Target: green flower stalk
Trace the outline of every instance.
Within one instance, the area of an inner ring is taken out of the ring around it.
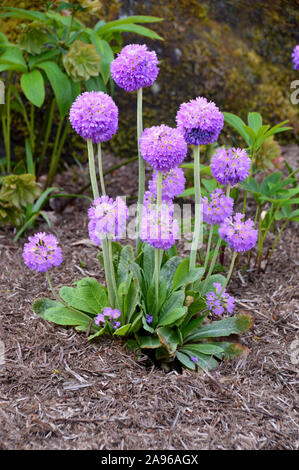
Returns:
[[[138,190],[137,213],[137,244],[136,248],[138,249],[140,242],[140,226],[142,214],[142,209],[143,201],[145,190],[145,163],[143,158],[140,152],[140,140],[142,133],[143,128],[142,115],[142,88],[137,89],[137,134],[138,156]]]
[[[195,198],[195,224],[192,243],[191,248],[189,268],[191,269],[195,268],[196,262],[196,258],[198,247],[202,245],[203,232],[202,221],[201,199],[200,178],[200,145],[193,146],[194,162],[194,176]]]

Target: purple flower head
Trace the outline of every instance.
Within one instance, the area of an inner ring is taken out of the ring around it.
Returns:
[[[72,106],[69,115],[71,124],[74,129],[84,140],[91,139],[93,143],[98,143],[108,141],[116,133],[118,126],[118,109],[112,98],[103,92],[99,91],[99,92],[92,91],[90,92],[85,92],[78,96]]]
[[[54,235],[42,232],[34,235],[28,238],[29,242],[24,244],[23,257],[24,261],[27,266],[32,270],[39,272],[45,272],[55,266],[59,266],[63,261],[61,248],[58,245],[58,241]]]
[[[185,140],[177,129],[164,125],[150,127],[144,130],[140,139],[140,151],[142,156],[155,170],[166,172],[182,163],[187,153],[187,146]]]
[[[209,224],[217,225],[224,221],[225,218],[232,215],[233,207],[233,199],[230,197],[226,197],[221,189],[215,189],[209,196],[209,200],[206,196],[202,198],[203,215],[203,221]]]
[[[162,200],[168,201],[172,201],[175,197],[184,192],[185,185],[185,181],[184,173],[183,169],[177,167],[164,172],[163,171],[162,180]],[[156,198],[157,196],[157,188],[158,172],[154,171],[152,178],[149,182],[149,190],[153,193]]]
[[[258,230],[254,230],[254,222],[250,219],[243,221],[242,220],[246,215],[241,213],[237,213],[232,217],[227,217],[222,223],[219,228],[219,234],[222,239],[228,242],[229,246],[237,252],[246,251],[250,250],[256,243],[258,235]]]
[[[249,176],[251,161],[244,149],[236,148],[229,148],[227,150],[223,147],[217,149],[215,154],[213,155],[211,163],[211,170],[212,174],[216,180],[222,184],[226,184],[231,183],[232,186],[244,180]]]
[[[104,326],[107,320],[110,323],[114,329],[116,329],[122,324],[118,321],[114,321],[120,317],[121,313],[120,311],[116,309],[112,309],[111,307],[106,307],[101,314],[98,314],[94,321],[96,325],[103,324],[100,326]]]
[[[146,323],[151,324],[152,324],[153,318],[153,316],[146,314]]]
[[[226,309],[228,313],[232,313],[234,306],[234,297],[227,294],[226,290],[225,288],[223,292],[219,298],[223,286],[219,283],[213,283],[216,292],[210,292],[206,294],[207,304],[207,308],[213,313],[217,315],[222,315]]]
[[[132,44],[124,47],[115,59],[111,63],[110,68],[112,77],[118,86],[119,86],[127,91],[135,91],[141,88],[151,86],[156,79],[159,72],[157,54],[153,51],[149,51],[146,45]]]
[[[293,50],[292,54],[292,58],[295,70],[299,70],[299,45],[296,45]]]
[[[201,97],[197,97],[197,98],[186,103],[182,103],[177,113],[176,120],[178,129],[182,134],[188,144],[195,145],[205,145],[216,141],[223,127],[224,121],[223,115],[212,101],[208,102],[207,98]]]
[[[126,220],[129,218],[127,206],[121,197],[117,197],[115,201],[107,196],[102,196],[95,199],[88,211],[89,223],[88,225],[89,235],[92,241],[101,247],[103,237],[113,240],[119,240],[124,234],[126,227]]]
[[[156,204],[151,203],[150,196],[150,192],[145,193],[140,230],[140,238],[156,248],[167,250],[172,246],[178,238],[179,232],[179,226],[177,220],[173,218],[173,203],[164,201],[161,205],[159,211]]]

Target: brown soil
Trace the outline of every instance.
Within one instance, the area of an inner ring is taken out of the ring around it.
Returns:
[[[86,337],[72,329],[55,326],[36,317],[31,308],[33,300],[40,296],[50,296],[44,277],[28,270],[22,262],[23,238],[16,244],[12,242],[12,231],[8,229],[0,231],[0,311],[1,315],[0,336],[5,345],[5,363],[0,366],[0,449],[7,449],[197,449],[298,449],[298,419],[296,411],[296,387],[298,372],[297,364],[299,344],[296,323],[298,316],[297,274],[299,241],[295,225],[290,225],[281,238],[266,274],[258,276],[254,268],[244,273],[242,268],[235,270],[229,290],[237,299],[236,313],[247,311],[253,315],[254,325],[239,340],[252,351],[247,358],[222,363],[217,370],[207,373],[194,373],[184,370],[182,374],[173,371],[168,374],[152,365],[146,356],[138,356],[127,350],[122,340],[105,338],[93,343],[87,342]],[[95,257],[96,249],[88,241],[86,210],[89,204],[88,200],[81,199],[73,202],[62,212],[52,211],[52,231],[60,240],[64,255],[64,264],[50,273],[55,286],[68,285],[85,276],[93,276],[103,282],[103,273]],[[134,195],[136,188],[129,186],[137,172],[136,162],[107,177],[109,193]],[[74,183],[74,169],[57,178],[57,185],[69,181],[67,190],[72,191],[85,181],[79,176]],[[298,148],[291,147],[287,153],[292,161],[298,160]],[[117,159],[105,157],[105,168],[116,163]],[[41,222],[33,231],[49,230]]]

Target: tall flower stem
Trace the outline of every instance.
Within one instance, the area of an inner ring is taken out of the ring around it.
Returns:
[[[161,252],[163,251],[157,248],[155,250],[155,269],[154,273],[155,281],[156,306],[156,307],[158,311],[159,297],[159,281],[160,269],[161,261],[160,250]],[[157,183],[157,211],[158,217],[161,210],[162,196],[162,172],[160,171],[158,172]]]
[[[100,179],[102,195],[106,195],[104,180],[102,164],[102,158],[101,143],[98,143],[98,166]]]
[[[54,297],[57,301],[61,303],[62,301],[62,300],[56,292],[52,284],[48,271],[45,272],[45,273],[48,284],[51,291]]]
[[[99,192],[97,182],[95,166],[94,151],[92,141],[91,139],[87,139],[87,146],[88,152],[89,166],[90,178],[92,187],[93,197],[95,199],[99,197]]]
[[[6,156],[6,160],[7,172],[10,173],[11,171],[11,149],[10,145],[11,117],[11,88],[12,72],[9,72],[8,79],[8,83],[6,101],[6,129],[4,142],[5,144]]]
[[[138,249],[140,242],[140,237],[139,235],[140,231],[140,227],[142,212],[143,199],[145,190],[145,164],[143,158],[140,153],[140,138],[143,130],[142,113],[142,87],[137,92],[137,134],[138,156],[139,177],[138,185],[137,220],[137,244],[136,248]]]
[[[109,257],[110,269],[112,285],[114,291],[115,297],[115,302],[118,309],[120,309],[120,307],[118,295],[116,280],[115,276],[115,272],[113,263],[113,259],[112,244],[110,239],[108,239],[108,249]]]
[[[237,252],[235,251],[234,251],[231,262],[228,274],[227,275],[226,279],[223,286],[222,287],[220,294],[219,293],[218,298],[222,298],[221,297],[226,287],[227,286],[232,274],[235,262],[237,256]]]
[[[56,100],[57,99],[53,98],[48,112],[47,117],[46,115],[47,123],[43,144],[40,157],[38,170],[37,175],[38,178],[40,174],[42,169],[43,162],[46,152],[48,145],[50,135],[53,122]]]
[[[115,292],[113,287],[113,283],[111,270],[111,266],[109,258],[109,251],[106,238],[102,236],[102,250],[103,254],[104,266],[105,275],[107,286],[108,296],[109,302],[112,308],[114,308],[115,302]]]
[[[219,250],[221,243],[221,238],[219,237],[218,241],[214,250],[214,251],[212,259],[207,276],[204,283],[203,287],[203,291],[205,291],[206,287],[207,287],[208,281],[213,271],[217,258]]]
[[[191,248],[189,267],[190,270],[195,268],[196,262],[196,258],[199,242],[202,244],[202,221],[201,200],[200,177],[200,146],[198,145],[193,147],[194,161],[194,177],[195,199],[195,223],[192,243]]]
[[[207,268],[208,264],[209,257],[211,245],[213,233],[214,231],[214,225],[211,225],[209,235],[207,247],[206,256],[205,255],[204,269],[203,276]]]

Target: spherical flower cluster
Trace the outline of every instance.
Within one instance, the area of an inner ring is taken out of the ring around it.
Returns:
[[[95,319],[95,324],[97,325],[101,325],[99,324],[105,325],[106,321],[110,321],[108,322],[114,327],[112,328],[117,329],[121,325],[120,321],[115,321],[120,317],[121,313],[119,310],[110,308],[111,307],[105,307],[101,315],[99,313]]]
[[[162,200],[170,201],[177,196],[184,192],[185,184],[186,180],[184,176],[184,172],[182,168],[177,167],[164,172],[162,176]],[[149,190],[153,193],[156,198],[157,196],[157,188],[158,172],[154,171],[152,178],[149,182]]]
[[[244,180],[249,176],[251,161],[244,149],[236,148],[232,148],[226,149],[223,147],[217,149],[215,154],[213,155],[211,163],[211,171],[213,176],[216,180],[222,184],[226,184],[231,183],[232,186]]]
[[[250,218],[245,222],[241,220],[245,217],[245,214],[240,213],[236,213],[234,217],[227,217],[224,221],[219,228],[219,234],[222,239],[228,242],[229,246],[237,252],[246,251],[250,250],[256,243],[258,235],[258,231],[254,229],[254,223]]]
[[[84,140],[91,139],[93,143],[98,143],[108,141],[116,132],[118,128],[118,109],[112,98],[103,92],[99,91],[99,92],[92,91],[90,92],[85,92],[78,96],[71,108],[69,116],[72,127]]]
[[[155,170],[166,172],[182,163],[187,153],[187,146],[183,137],[177,129],[169,127],[165,125],[160,125],[145,129],[142,134],[140,140],[140,151],[142,156]]]
[[[129,216],[127,207],[124,201],[118,196],[115,201],[107,196],[102,196],[95,199],[88,211],[89,223],[88,225],[89,235],[92,241],[101,247],[103,237],[113,240],[119,240],[124,234],[126,227],[126,221]]]
[[[159,210],[156,205],[149,202],[145,202],[149,196],[149,191],[145,194],[140,231],[140,238],[156,248],[167,250],[173,245],[178,238],[179,230],[179,226],[177,220],[173,218],[173,204],[169,202],[169,205],[165,202],[161,204]]]
[[[119,86],[127,91],[135,91],[141,88],[151,86],[156,79],[159,72],[157,54],[153,51],[149,51],[146,45],[132,44],[124,47],[115,59],[111,63],[110,68],[112,77]]]
[[[178,128],[184,137],[187,143],[193,145],[205,145],[216,141],[223,127],[224,121],[223,114],[220,112],[218,107],[211,101],[209,102],[205,97],[197,97],[197,98],[186,103],[182,103],[177,113],[176,120]]]
[[[232,215],[233,209],[233,198],[225,196],[222,189],[216,189],[210,194],[209,199],[206,197],[202,197],[203,217],[203,221],[209,224],[217,225],[223,222],[225,218]]]
[[[63,261],[61,248],[58,245],[58,241],[54,235],[42,232],[29,237],[29,242],[24,244],[23,257],[24,261],[27,266],[32,270],[39,272],[45,272],[55,266],[59,266]]]
[[[299,70],[299,45],[296,45],[293,50],[292,55],[292,56],[294,67],[295,70]]]
[[[219,283],[212,283],[215,288],[216,292],[211,292],[207,293],[206,297],[207,301],[207,308],[213,313],[217,315],[223,314],[226,308],[228,313],[232,313],[234,306],[234,297],[227,294],[225,288],[222,294],[221,293],[222,289],[222,285]],[[221,297],[219,299],[220,293]]]

